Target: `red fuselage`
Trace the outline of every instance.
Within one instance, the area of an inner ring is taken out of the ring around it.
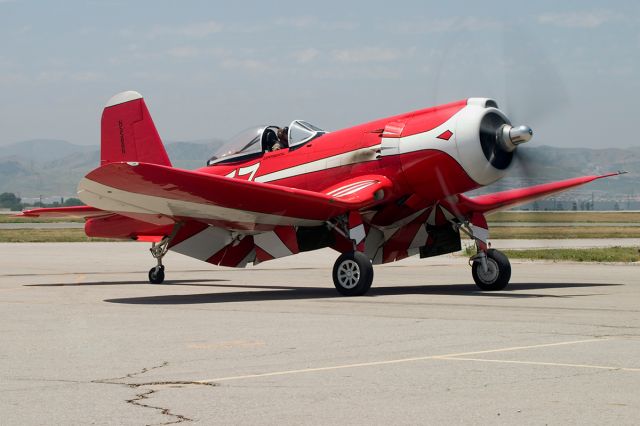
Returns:
[[[458,134],[475,125],[464,121],[463,110],[471,108],[484,115],[485,105],[478,105],[473,102],[487,100],[465,100],[381,119],[345,129],[325,134],[295,149],[267,152],[259,157],[243,161],[232,161],[201,168],[199,172],[226,176],[231,175],[237,178],[320,192],[338,183],[355,176],[373,174],[387,176],[393,183],[392,197],[386,197],[388,201],[412,195],[418,209],[453,195],[469,191],[494,181],[501,176],[500,170],[491,170],[495,176],[482,176],[477,181],[473,178],[465,162],[480,162],[480,169],[493,169],[484,155],[478,155],[480,143],[477,137],[462,141]],[[252,170],[243,174],[238,173],[241,169]],[[471,169],[478,168],[478,164],[471,164]],[[478,121],[476,113],[472,120]]]

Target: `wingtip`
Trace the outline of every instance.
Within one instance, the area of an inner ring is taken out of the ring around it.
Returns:
[[[105,106],[105,108],[111,107],[117,105],[139,99],[144,98],[139,92],[135,91],[125,91],[119,93],[115,95],[110,98]]]
[[[20,217],[24,218],[25,217],[38,217],[39,215],[34,213],[33,210],[25,210],[18,213],[11,215],[11,217],[16,217],[16,218]]]
[[[618,176],[625,174],[628,174],[629,172],[625,170],[618,170],[618,171],[601,175],[596,178],[605,178],[609,177]]]

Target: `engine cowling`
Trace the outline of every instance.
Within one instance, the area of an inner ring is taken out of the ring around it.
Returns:
[[[532,130],[526,126],[513,127],[509,119],[497,106],[494,101],[489,100],[484,104],[470,100],[469,104],[453,117],[456,121],[456,142],[459,154],[459,162],[473,180],[483,186],[491,184],[504,176],[512,163],[517,146],[530,140],[532,136]]]
[[[404,123],[400,138],[393,140],[383,140],[383,146],[396,143],[396,152],[400,154],[402,168],[407,182],[414,192],[428,199],[438,199],[491,184],[504,176],[512,163],[517,146],[531,139],[532,135],[531,129],[525,126],[513,127],[509,119],[498,107],[494,100],[482,98],[472,98],[462,102],[445,105],[412,117]]]

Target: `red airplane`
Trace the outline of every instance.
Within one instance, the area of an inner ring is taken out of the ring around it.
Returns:
[[[340,294],[351,296],[366,294],[373,281],[373,264],[392,262],[417,254],[422,258],[460,251],[462,233],[475,240],[478,253],[471,257],[473,279],[481,290],[503,290],[510,280],[511,269],[508,257],[488,245],[489,231],[485,215],[618,173],[588,176],[474,197],[465,197],[464,193],[492,183],[505,176],[519,145],[530,140],[533,131],[525,126],[514,127],[493,99],[474,98],[385,118],[334,132],[326,132],[302,120],[294,120],[288,127],[262,126],[246,130],[221,147],[203,168],[193,171],[173,168],[141,95],[133,90],[115,95],[107,103],[101,119],[101,164],[80,181],[77,195],[88,206],[34,209],[23,212],[24,216],[84,217],[87,236],[128,239],[152,243],[151,254],[158,262],[148,273],[150,283],[164,282],[163,258],[169,249],[216,265],[239,267],[329,246],[341,253],[333,268],[333,281]]]

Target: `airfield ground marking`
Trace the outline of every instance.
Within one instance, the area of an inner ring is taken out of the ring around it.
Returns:
[[[621,367],[596,365],[582,364],[560,363],[547,362],[529,361],[507,360],[488,359],[476,358],[448,357],[445,356],[441,357],[437,357],[434,359],[482,362],[516,364],[528,365],[551,366],[566,367],[579,368],[596,369],[618,371],[623,371],[640,372],[640,368]]]
[[[522,350],[585,343],[605,341],[612,340],[607,338],[596,338],[583,340],[560,342],[545,344],[511,347],[471,352],[415,357],[381,361],[377,361],[312,368],[279,371],[244,375],[224,377],[196,381],[199,383],[208,383],[268,377],[299,374],[317,372],[345,369],[396,364],[428,360],[448,359],[457,360],[462,360],[462,358],[454,358],[470,355],[474,355]]]

